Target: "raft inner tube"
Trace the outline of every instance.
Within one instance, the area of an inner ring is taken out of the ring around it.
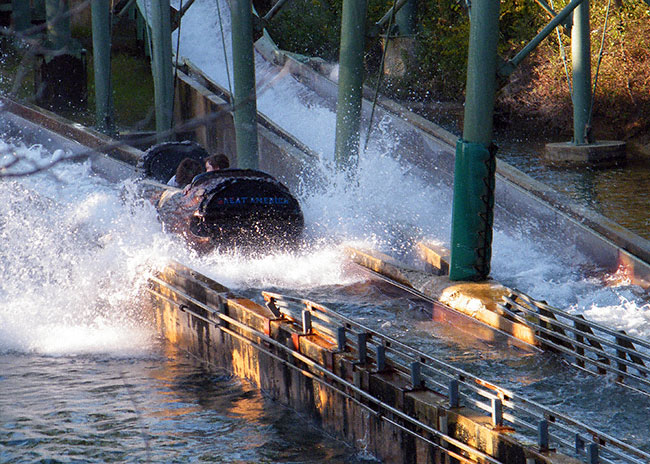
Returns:
[[[143,154],[141,165],[146,176],[162,183],[167,183],[172,176],[176,173],[176,169],[183,159],[190,158],[203,162],[209,155],[207,151],[197,143],[192,141],[184,141],[180,142],[164,142],[151,147]]]
[[[245,169],[226,169],[205,173],[196,177],[191,184],[190,191],[199,200],[197,208],[191,220],[190,232],[200,237],[207,237],[219,244],[243,246],[273,245],[278,246],[294,244],[300,237],[304,228],[304,219],[299,203],[285,186],[270,175],[260,171]]]

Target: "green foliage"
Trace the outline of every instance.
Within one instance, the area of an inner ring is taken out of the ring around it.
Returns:
[[[114,91],[114,102],[116,113],[116,122],[119,127],[139,127],[143,129],[153,129],[156,121],[152,117],[154,94],[153,80],[149,63],[138,58],[127,54],[115,54],[112,59],[112,80]],[[148,124],[142,124],[149,118]]]
[[[341,0],[292,0],[286,4],[268,27],[271,35],[280,48],[294,52],[311,56],[318,56],[331,61],[338,59],[338,46],[340,30],[340,14]]]
[[[292,0],[285,5],[268,27],[271,36],[280,48],[293,52],[322,58],[329,61],[337,61],[339,53],[339,42],[342,6],[343,0]],[[381,18],[388,8],[385,0],[372,0],[368,1],[367,30],[377,21]],[[266,12],[262,11],[262,15]]]
[[[643,116],[650,111],[650,48],[647,42],[650,38],[650,7],[642,0],[613,1],[605,44],[594,107],[594,126],[596,133],[601,120],[611,122],[601,125],[613,136],[620,137],[647,129],[649,124]],[[465,0],[417,0],[418,28],[415,39],[415,55],[404,78],[385,83],[384,91],[397,98],[454,101],[464,100],[469,23]],[[571,129],[571,103],[563,61],[559,53],[557,38],[554,32],[518,68],[498,95],[497,112],[503,123],[514,123],[525,120],[527,126],[555,131]],[[271,35],[281,48],[333,61],[337,60],[342,0],[292,0],[270,26]],[[547,24],[551,17],[534,2],[529,0],[501,0],[499,54],[506,59],[513,56]],[[592,52],[594,75],[607,2],[591,0]],[[368,78],[374,80],[377,75],[381,54],[381,42],[384,31],[380,31],[380,36],[368,37],[366,41]],[[373,31],[372,25],[393,5],[393,0],[368,0],[368,31]],[[559,12],[569,0],[556,0],[553,8]],[[566,53],[570,56],[570,38],[563,36]]]
[[[0,41],[0,68],[0,94],[15,98],[23,99],[27,100],[33,97],[34,89],[34,72],[30,69],[35,59],[23,58],[20,50],[15,48],[10,38],[2,38]]]
[[[416,94],[426,94],[436,99],[454,100],[461,96],[464,89],[465,83],[469,29],[469,19],[464,6],[459,2],[447,0],[424,0],[419,4],[418,19],[419,31],[416,37],[416,62],[418,78],[421,88]],[[419,85],[415,81],[411,86]]]
[[[421,96],[427,95],[444,99],[461,99],[464,90],[469,22],[465,4],[456,0],[419,0],[417,13],[418,29],[416,36],[416,58],[411,65],[411,76],[392,86],[395,92],[402,95]],[[269,28],[271,35],[281,48],[291,51],[332,60],[338,59],[338,48],[342,0],[295,0],[285,6],[283,12],[278,15]],[[532,11],[532,2],[520,0],[505,0],[502,4],[501,25],[502,23],[500,50],[507,53],[519,46],[535,33],[540,20]],[[368,16],[367,31],[373,31],[373,26],[388,10],[394,3],[389,0],[369,0],[368,5]],[[377,55],[381,53],[380,36],[367,38],[369,75],[375,74],[380,61]]]
[[[596,138],[628,139],[648,130],[649,124],[646,116],[650,111],[650,49],[647,42],[650,37],[650,8],[641,0],[630,0],[617,6],[612,2],[594,100],[592,124]],[[527,125],[534,129],[541,129],[567,137],[571,137],[572,125],[572,108],[567,81],[556,35],[552,34],[522,65],[512,77],[497,102],[508,122],[513,122],[533,118]],[[592,79],[596,77],[597,65],[607,6],[607,1],[591,2],[590,17],[591,25]],[[567,55],[569,74],[571,70],[570,55],[570,38],[563,35],[562,39]],[[556,6],[556,11],[564,6],[565,2]]]

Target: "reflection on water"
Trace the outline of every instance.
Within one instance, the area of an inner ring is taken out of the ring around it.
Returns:
[[[143,358],[115,358],[88,355],[55,357],[30,354],[6,353],[0,357],[0,462],[185,462],[196,461],[219,462],[257,462],[354,463],[367,462],[350,448],[318,431],[304,419],[278,404],[264,398],[258,390],[224,372],[211,370],[177,352],[169,345],[163,345]]]
[[[638,160],[628,162],[626,165],[602,169],[582,168],[553,168],[542,161],[543,145],[532,144],[525,155],[521,153],[521,142],[511,143],[505,142],[498,156],[509,163],[582,205],[590,208],[646,239],[650,239],[650,161]]]

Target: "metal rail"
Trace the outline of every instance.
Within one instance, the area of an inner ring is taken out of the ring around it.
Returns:
[[[151,276],[150,280],[170,290],[187,302],[206,311],[218,320],[211,319],[194,311],[187,306],[164,295],[151,288],[147,288],[148,292],[154,296],[176,306],[181,310],[204,322],[214,326],[234,337],[254,346],[261,351],[288,367],[299,371],[313,380],[326,385],[373,414],[433,446],[440,452],[468,464],[477,462],[446,448],[444,444],[437,443],[384,415],[390,413],[399,419],[421,429],[446,444],[454,446],[490,464],[505,464],[500,461],[434,428],[385,403],[339,376],[338,376],[304,355],[286,346],[265,334],[254,329],[199,301],[165,281]],[[271,351],[263,343],[258,343],[227,327],[227,324],[233,325],[303,363],[310,368],[318,372],[321,376],[315,374],[281,358]],[[358,398],[362,398],[370,404],[363,402]],[[323,377],[327,378],[330,382],[326,381]],[[331,383],[336,382],[338,386]]]
[[[590,372],[599,374],[614,373],[618,384],[631,388],[650,397],[650,343],[642,339],[628,335],[623,331],[618,331],[587,319],[580,315],[573,315],[545,303],[537,301],[522,292],[509,289],[510,295],[497,307],[508,318],[526,325],[536,331],[537,338],[542,346],[558,352],[569,358],[575,366]],[[587,365],[596,371],[588,370]]]
[[[543,349],[550,349],[568,357],[572,366],[591,374],[602,374],[613,373],[617,374],[616,383],[638,393],[650,396],[650,343],[645,340],[628,335],[623,331],[618,331],[598,323],[586,320],[582,315],[573,315],[532,298],[519,290],[507,289],[512,296],[504,298],[504,302],[498,305],[500,315],[520,323],[536,331],[536,337]],[[428,302],[440,303],[411,287],[406,286],[372,270],[363,268],[367,272]],[[557,317],[569,320],[573,326],[567,324]],[[627,367],[637,370],[636,374],[629,372]],[[498,329],[492,328],[497,332],[513,337]],[[565,331],[573,333],[573,338],[567,336]],[[597,372],[587,369],[587,365],[595,368]],[[631,380],[634,384],[624,382],[624,380]]]
[[[588,441],[583,437],[592,437],[600,458],[600,463],[623,462],[635,463],[650,462],[650,455],[619,440],[584,424],[477,377],[396,340],[390,338],[337,313],[326,307],[308,300],[263,291],[264,299],[288,318],[296,322],[302,320],[295,305],[302,305],[310,313],[311,329],[326,334],[336,334],[343,330],[358,335],[345,340],[345,346],[349,347],[359,356],[363,354],[367,362],[382,363],[394,369],[417,378],[413,371],[415,364],[420,377],[413,383],[424,382],[446,391],[450,397],[454,395],[450,382],[455,381],[463,388],[463,399],[466,403],[492,414],[496,426],[503,421],[524,428],[529,436],[549,427],[553,430],[546,436],[546,440],[552,439],[553,446],[560,445],[578,456]],[[495,413],[496,409],[507,408],[510,412]],[[490,404],[481,400],[488,399]],[[376,344],[367,344],[370,340]],[[333,326],[338,320],[338,327]]]
[[[454,313],[459,314],[471,320],[484,327],[488,328],[494,332],[500,334],[509,339],[511,342],[520,347],[525,347],[531,350],[531,352],[541,352],[542,350],[538,347],[530,344],[518,338],[514,337],[511,333],[489,325],[472,317],[445,305],[439,301],[427,295],[413,287],[398,282],[385,275],[366,267],[359,265],[359,269],[375,277],[388,283],[392,286],[396,287],[426,302],[438,305]]]

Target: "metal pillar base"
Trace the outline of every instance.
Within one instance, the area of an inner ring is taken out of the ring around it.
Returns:
[[[456,149],[454,184],[454,199],[452,207],[452,228],[451,259],[449,277],[452,281],[465,280],[478,281],[486,279],[490,272],[496,162],[496,146],[492,145],[488,148],[481,144],[468,142],[459,138]]]
[[[545,161],[556,165],[569,166],[587,166],[602,167],[620,164],[626,162],[626,143],[622,141],[602,141],[589,144],[577,145],[571,142],[555,143],[546,144],[546,150],[544,156]]]

